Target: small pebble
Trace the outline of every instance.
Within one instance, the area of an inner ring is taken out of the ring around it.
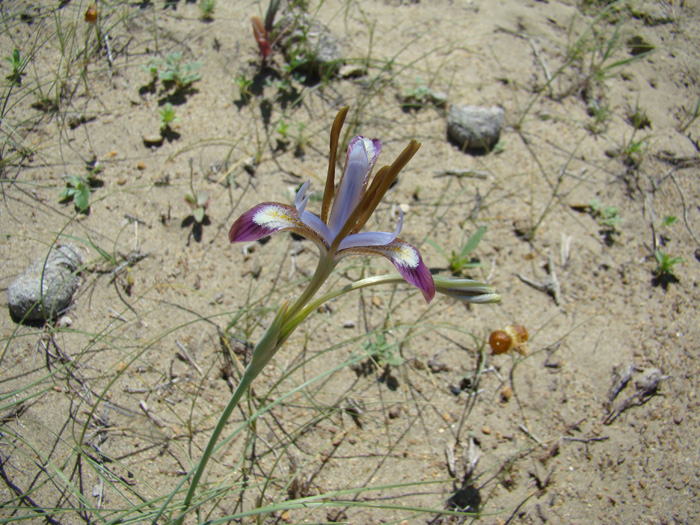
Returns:
[[[60,317],[57,323],[60,328],[63,328],[72,326],[73,322],[73,321],[69,316],[65,315],[61,317]]]
[[[117,184],[121,186],[125,184],[126,184],[127,180],[124,176],[118,177]]]
[[[350,329],[355,327],[356,325],[357,324],[353,321],[348,320],[343,323],[343,328]]]
[[[339,72],[339,76],[343,78],[355,78],[364,76],[366,73],[366,69],[360,64],[347,64],[340,67]]]
[[[513,395],[513,391],[511,387],[507,385],[502,388],[500,392],[500,396],[502,401],[505,402],[509,401]]]
[[[486,426],[483,426],[482,429],[482,433],[486,435],[490,435],[491,434],[491,430],[490,427]]]
[[[136,166],[138,170],[145,170],[147,166],[145,162],[143,161],[139,161]]]
[[[151,134],[147,135],[144,135],[143,138],[144,145],[148,147],[158,147],[162,145],[164,139],[162,135],[158,134]]]

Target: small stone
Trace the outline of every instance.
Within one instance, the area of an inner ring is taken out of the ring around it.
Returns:
[[[356,78],[364,76],[366,73],[366,69],[363,65],[359,64],[346,64],[339,68],[338,74],[342,78]]]
[[[433,104],[437,107],[442,107],[446,106],[448,98],[446,93],[440,91],[436,91],[430,90],[428,96]]]
[[[652,368],[645,369],[642,375],[635,380],[635,385],[638,390],[647,391],[652,391],[656,389],[661,381],[667,378],[659,368]]]
[[[611,147],[604,150],[605,155],[609,158],[615,158],[619,156],[620,152],[619,148],[615,147]]]
[[[511,387],[509,385],[505,385],[501,390],[500,392],[500,396],[502,401],[505,402],[509,401],[513,395],[513,391]]]
[[[146,135],[143,135],[143,141],[145,146],[150,147],[160,147],[163,143],[164,139],[162,135],[158,134],[150,134]]]
[[[244,169],[250,176],[255,175],[255,174],[257,170],[258,163],[256,158],[251,156],[244,160]]]
[[[145,170],[147,166],[145,162],[143,161],[139,161],[136,166],[138,170]]]
[[[390,419],[396,419],[400,416],[401,412],[401,408],[398,406],[394,406],[389,410],[388,415]]]
[[[117,181],[117,184],[121,186],[123,186],[127,181],[126,177],[122,176],[120,176]]]
[[[485,153],[498,143],[504,122],[504,110],[496,106],[488,108],[470,105],[453,105],[449,108],[447,123],[447,134],[449,139],[462,150],[472,153]]]
[[[278,29],[275,36],[279,39],[279,44],[288,63],[293,63],[296,69],[322,78],[337,73],[343,62],[343,50],[340,42],[330,31],[327,27],[315,19],[311,19],[306,13],[288,10],[276,25]]]
[[[490,427],[486,426],[483,426],[481,430],[482,430],[482,433],[486,435],[490,435],[491,434],[491,430]]]
[[[71,317],[65,315],[60,317],[57,323],[58,327],[61,328],[65,328],[69,327],[73,325],[73,321]]]
[[[343,328],[348,329],[355,328],[356,324],[354,321],[348,320],[343,323]]]
[[[23,321],[44,321],[55,317],[69,306],[73,295],[82,281],[76,273],[83,262],[75,246],[66,244],[53,247],[47,257],[41,257],[32,262],[25,272],[8,287],[8,306],[12,317],[16,322]]]

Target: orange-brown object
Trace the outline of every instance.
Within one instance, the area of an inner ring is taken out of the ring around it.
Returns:
[[[98,12],[95,4],[91,4],[87,9],[84,16],[84,20],[90,24],[95,25],[98,19]]]
[[[266,59],[270,53],[270,41],[269,43],[267,32],[261,20],[258,16],[253,16],[251,20],[253,26],[254,36],[258,45],[261,56]]]
[[[490,335],[489,339],[489,343],[492,349],[494,354],[499,354],[504,353],[511,349],[513,345],[513,340],[511,336],[507,334],[504,330],[494,330]]]
[[[523,355],[528,355],[529,349],[527,343],[529,335],[525,327],[521,325],[509,325],[503,330],[496,330],[491,333],[489,338],[489,342],[494,354],[502,354],[512,349]]]

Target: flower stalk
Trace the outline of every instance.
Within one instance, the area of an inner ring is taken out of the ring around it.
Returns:
[[[318,246],[320,255],[316,269],[305,290],[292,304],[285,301],[255,347],[250,361],[216,425],[200,460],[191,473],[190,485],[174,524],[180,525],[189,511],[203,473],[229,418],[255,379],[298,326],[321,305],[344,294],[369,286],[408,283],[418,288],[427,302],[431,301],[436,292],[467,302],[481,303],[496,302],[501,299],[490,286],[468,279],[432,276],[416,247],[398,238],[403,222],[402,211],[395,232],[360,232],[363,228],[400,172],[418,150],[420,143],[412,141],[391,165],[382,167],[370,182],[371,173],[381,150],[381,141],[358,136],[350,142],[343,174],[336,190],[335,185],[335,165],[339,135],[349,108],[343,108],[336,117],[331,130],[329,164],[320,217],[306,210],[310,195],[306,194],[309,184],[305,183],[298,192],[293,207],[280,203],[268,202],[257,205],[239,217],[230,229],[229,238],[232,243],[256,240],[276,232],[291,231],[306,237]],[[314,298],[343,257],[356,254],[381,255],[393,263],[399,273],[365,278],[330,291],[318,298]],[[154,525],[170,503],[173,494],[166,501],[154,520]]]

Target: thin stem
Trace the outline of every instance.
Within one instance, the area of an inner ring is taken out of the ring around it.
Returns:
[[[232,413],[254,380],[298,325],[313,309],[298,318],[298,322],[291,322],[320,288],[333,270],[337,261],[326,254],[321,254],[316,270],[307,288],[292,306],[283,305],[279,310],[275,318],[263,335],[254,349],[251,361],[246,368],[239,383],[222,413],[214,429],[201,458],[192,477],[191,482],[183,503],[182,512],[173,523],[177,525],[181,525],[194,497],[197,487],[218,440]],[[154,525],[167,505],[167,501],[153,521]]]

